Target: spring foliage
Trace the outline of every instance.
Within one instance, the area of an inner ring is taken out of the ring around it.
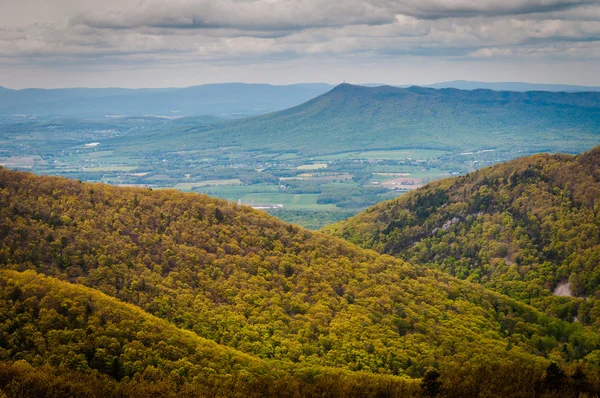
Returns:
[[[431,183],[421,189],[394,200],[382,203],[350,219],[328,227],[329,231],[361,245],[417,263],[437,268],[463,279],[478,283],[532,305],[562,319],[600,326],[600,146],[579,156],[558,155],[535,155],[485,169],[464,176]],[[555,297],[551,293],[559,284],[569,282],[573,297]]]
[[[365,395],[386,391],[392,396],[412,395],[419,390],[417,384],[409,379],[320,368],[305,369],[289,364],[258,359],[202,338],[191,332],[181,330],[165,321],[149,315],[134,306],[122,303],[95,290],[45,277],[30,271],[20,273],[3,269],[0,273],[0,315],[2,333],[0,343],[0,358],[16,360],[15,364],[0,366],[0,372],[34,373],[34,377],[49,380],[49,385],[59,390],[69,386],[78,394],[98,392],[129,395],[141,395],[145,392],[163,395],[187,394],[196,396],[247,397],[278,396],[311,396],[331,389],[343,394],[347,388],[354,389]],[[31,389],[31,384],[6,386],[9,375],[3,374],[4,387],[14,393]],[[63,373],[74,375],[73,380],[59,378]],[[40,393],[49,386],[36,386]],[[22,379],[27,377],[13,374],[12,378]],[[28,394],[35,396],[34,391],[28,390]],[[122,386],[114,381],[123,381]]]
[[[331,391],[331,396],[359,396],[384,390],[407,395],[418,385],[401,377],[419,378],[435,367],[440,373],[441,391],[449,397],[477,387],[484,378],[492,385],[511,384],[497,390],[513,396],[543,379],[544,371],[552,360],[570,372],[573,365],[582,368],[592,389],[599,357],[600,340],[594,331],[541,314],[531,307],[468,282],[356,246],[335,237],[298,228],[250,208],[198,195],[168,190],[159,191],[117,188],[0,169],[0,260],[3,290],[1,350],[3,361],[25,360],[47,376],[69,370],[97,378],[106,374],[126,387],[147,373],[158,372],[161,382],[192,388],[200,380],[200,388],[206,388],[207,380],[215,380],[215,390],[232,388],[239,374],[242,392],[260,385],[291,386],[292,394],[310,395],[310,388]],[[15,364],[3,369],[17,379],[31,375]],[[266,395],[281,394],[280,390],[260,390]],[[221,378],[205,377],[212,370]],[[518,369],[519,381],[510,377]]]

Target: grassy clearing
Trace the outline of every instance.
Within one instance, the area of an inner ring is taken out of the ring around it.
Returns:
[[[393,160],[399,160],[410,159],[417,160],[436,159],[448,154],[450,152],[435,150],[431,150],[417,149],[415,150],[404,150],[382,151],[369,151],[360,153],[358,156],[363,158],[370,159]]]
[[[98,158],[107,157],[111,157],[114,152],[113,150],[106,150],[102,151],[94,150],[90,150],[89,152],[83,153],[80,156],[83,158],[94,158],[94,159]]]
[[[236,189],[236,187],[216,187],[207,188],[196,191],[212,196],[236,202],[240,200],[242,204],[252,205],[250,204],[283,204],[285,209],[292,210],[312,210],[316,211],[323,210],[336,210],[337,208],[332,204],[323,205],[317,204],[318,194],[290,194],[279,192],[277,187],[261,186],[266,190],[274,189],[276,191],[266,192],[248,192],[257,186],[238,187],[243,189]]]
[[[238,198],[248,194],[267,193],[279,193],[279,188],[274,185],[236,185],[230,186],[225,185],[221,186],[217,186],[203,187],[194,191],[221,198]]]
[[[224,185],[228,186],[235,185],[240,185],[243,183],[238,179],[226,179],[224,180],[208,180],[197,182],[193,182],[179,183],[174,186],[174,188],[179,190],[186,191],[190,191],[195,188],[202,187],[215,186]]]
[[[321,156],[317,159],[324,160],[362,159],[375,160],[406,160],[408,159],[417,160],[436,159],[449,154],[449,152],[437,150],[417,149],[407,149],[405,150],[385,150],[356,152],[348,152]]]
[[[410,173],[406,173],[409,175],[403,176],[399,175],[399,176],[387,175],[373,174],[370,179],[369,177],[368,184],[377,183],[382,183],[400,178],[409,178],[420,179],[423,184],[436,180],[449,177],[448,173],[440,170],[429,170],[427,171],[417,171]]]
[[[386,175],[376,174],[374,173],[369,180],[370,183],[377,182],[379,182],[378,183],[392,180],[396,178],[407,176],[412,176],[408,173],[400,173],[396,176],[392,175]],[[402,174],[404,175],[399,175]]]
[[[286,160],[298,158],[298,155],[295,153],[284,153],[274,158],[274,160]]]
[[[284,209],[293,210],[332,210],[336,208],[334,204],[321,205],[316,203],[319,196],[318,194],[297,194],[275,193],[261,193],[259,194],[249,194],[239,198],[243,204],[280,204],[284,205]]]
[[[94,167],[84,168],[84,171],[89,172],[114,172],[121,171],[128,172],[137,169],[137,166],[101,166],[97,167]]]
[[[256,154],[252,156],[255,159],[275,159],[274,154],[268,153],[259,153],[261,154]]]
[[[325,163],[313,163],[315,164],[310,164],[302,165],[297,167],[298,170],[314,170],[326,168],[329,166]]]

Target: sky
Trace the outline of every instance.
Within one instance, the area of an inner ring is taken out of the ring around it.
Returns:
[[[600,0],[240,0],[0,0],[0,86],[12,88],[39,87],[170,87],[234,81],[285,84],[302,82],[351,83],[422,84],[453,80],[500,81],[600,85]]]

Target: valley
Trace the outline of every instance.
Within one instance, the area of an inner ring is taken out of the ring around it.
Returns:
[[[3,0],[0,11],[0,398],[600,398],[600,41],[600,0],[396,0]]]
[[[541,151],[577,152],[598,141],[596,116],[600,111],[597,93],[547,94],[483,92],[410,88],[375,87],[371,88],[344,85],[294,108],[261,116],[233,121],[210,115],[173,118],[134,116],[91,118],[29,119],[18,116],[6,116],[1,119],[0,139],[3,143],[0,162],[4,167],[122,186],[133,186],[198,192],[265,209],[282,218],[314,229],[345,218],[381,201],[392,198],[441,178],[464,174],[483,167]],[[537,122],[527,119],[517,105],[521,102],[533,112],[542,108],[534,101],[554,101],[555,114],[539,114]],[[508,114],[501,124],[483,125],[488,113],[499,109]],[[469,110],[462,115],[447,113],[460,103]],[[570,117],[566,113],[578,114],[558,135],[557,130]],[[363,120],[354,119],[360,107]],[[512,141],[510,145],[502,144],[509,136]],[[525,134],[515,134],[518,129],[524,129]]]
[[[293,214],[305,213],[298,223],[320,228],[326,223],[315,223],[314,211],[334,221],[345,218],[368,206],[403,193],[436,179],[464,172],[498,160],[497,154],[475,154],[467,156],[444,151],[416,149],[335,153],[318,156],[306,156],[301,153],[277,152],[270,149],[251,151],[235,146],[140,154],[128,146],[121,146],[113,137],[133,135],[138,128],[162,131],[177,130],[185,121],[168,122],[146,118],[141,127],[134,121],[114,122],[99,127],[100,121],[78,121],[73,127],[68,122],[13,126],[19,129],[19,136],[4,134],[8,144],[5,150],[10,156],[0,156],[0,165],[9,168],[32,171],[39,174],[58,175],[94,182],[102,182],[120,186],[150,187],[154,189],[172,188],[184,191],[192,191],[246,204],[283,205],[283,209],[273,209],[273,213],[285,219]],[[47,141],[47,135],[54,134],[58,128],[61,142]],[[409,184],[393,183],[400,178],[409,178]]]
[[[131,396],[156,391],[166,396],[185,392],[197,396],[324,396],[420,396],[429,388],[443,388],[445,396],[476,396],[493,387],[492,396],[519,396],[533,387],[537,396],[554,397],[600,390],[598,316],[594,206],[598,148],[583,155],[522,155],[539,150],[539,139],[525,137],[524,146],[459,145],[441,146],[442,135],[422,137],[422,143],[383,147],[356,145],[350,135],[335,145],[313,143],[282,148],[266,134],[261,148],[231,131],[304,110],[300,108],[233,122],[209,116],[170,119],[147,116],[91,119],[19,120],[4,117],[0,137],[4,145],[0,169],[0,375],[0,389],[46,392],[67,389],[82,391],[99,383],[113,396]],[[548,141],[544,144],[575,151],[597,135],[574,132],[582,141]],[[296,139],[299,144],[315,133],[316,124]],[[570,236],[566,247],[547,237]],[[414,209],[396,210],[396,203],[416,204]],[[535,221],[539,214],[555,214],[552,220]],[[407,142],[390,134],[382,142]],[[378,98],[380,110],[390,104]],[[562,384],[554,385],[554,371]],[[508,205],[519,202],[518,212]],[[302,226],[327,232],[311,232]]]
[[[0,228],[1,295],[0,358],[15,363],[0,370],[47,391],[39,379],[84,391],[83,384],[106,383],[106,390],[127,395],[157,387],[163,395],[186,391],[193,395],[250,396],[322,396],[323,391],[335,391],[332,396],[364,395],[419,396],[429,376],[450,396],[481,395],[481,378],[500,396],[517,395],[534,384],[538,395],[552,397],[600,388],[596,251],[597,148],[582,155],[534,154],[542,150],[576,152],[598,140],[599,101],[596,94],[524,94],[343,86],[288,110],[235,120],[205,114],[173,118],[145,116],[42,118],[2,117],[0,132]],[[506,112],[502,124],[485,126],[486,112]],[[547,374],[554,367],[565,374],[562,387],[554,387]],[[122,312],[101,312],[99,303],[108,300]],[[524,121],[523,105],[538,113],[536,121]],[[75,372],[72,380],[59,378],[60,368]],[[134,317],[147,329],[131,329]],[[428,117],[432,109],[450,118]],[[209,385],[198,376],[212,374]],[[108,320],[118,325],[115,330],[104,326]],[[516,373],[526,373],[525,379],[512,380]],[[562,247],[556,236],[569,240]],[[27,311],[26,322],[17,314]]]

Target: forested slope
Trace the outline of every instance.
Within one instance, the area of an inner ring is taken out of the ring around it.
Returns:
[[[489,385],[503,385],[502,394],[516,396],[536,384],[543,391],[544,371],[553,360],[572,373],[579,369],[588,375],[588,388],[595,388],[595,369],[600,363],[600,338],[595,331],[543,315],[527,305],[450,276],[363,249],[335,237],[298,228],[250,208],[204,196],[168,190],[128,189],[0,170],[0,267],[20,271],[31,270],[103,292],[204,338],[263,359],[301,366],[309,372],[324,366],[371,373],[420,377],[433,368],[439,369],[448,396],[461,396],[466,390],[481,388],[481,380],[488,380]],[[10,350],[5,360],[29,355],[30,345],[14,345],[14,327],[5,326],[4,348]],[[6,310],[24,297],[14,288],[6,291]],[[40,279],[40,304],[50,295],[46,286],[54,279]],[[120,355],[114,363],[115,369],[125,369],[128,361]],[[42,355],[36,364],[47,363],[56,367],[51,356]],[[25,278],[17,274],[3,273],[2,280]],[[48,345],[50,340],[25,327],[17,330],[31,331]],[[68,318],[60,306],[47,309]],[[65,369],[78,369],[76,364],[64,363]],[[21,316],[18,307],[8,319]],[[180,357],[176,351],[170,359],[177,362]],[[67,328],[80,329],[76,322]],[[41,326],[36,318],[31,325]]]
[[[41,396],[49,391],[67,393],[69,389],[77,396],[89,395],[96,396],[157,394],[161,396],[177,396],[181,394],[203,397],[319,396],[327,390],[343,396],[350,388],[362,395],[376,394],[384,392],[397,397],[416,394],[419,390],[418,383],[409,379],[321,368],[303,369],[288,363],[260,360],[202,338],[191,332],[178,329],[165,321],[149,315],[137,308],[109,297],[95,290],[42,276],[32,271],[21,272],[0,270],[0,359],[5,361],[9,359],[17,360],[16,366],[0,365],[0,387],[17,394],[36,396],[33,386]],[[6,383],[10,376],[19,380],[28,380],[24,385]],[[30,372],[29,376],[9,375],[11,371]],[[60,374],[65,372],[73,377],[60,379]],[[50,381],[45,387],[38,379]],[[121,385],[114,381],[124,381]]]
[[[577,156],[540,154],[484,169],[459,177],[435,182],[399,198],[379,204],[350,219],[331,226],[327,230],[358,244],[417,263],[437,268],[463,279],[467,279],[531,304],[561,318],[600,326],[600,146]],[[551,296],[558,283],[569,283],[573,298]]]
[[[368,87],[341,84],[329,92],[293,108],[261,116],[216,125],[193,128],[175,135],[167,134],[146,138],[137,136],[135,141],[121,136],[114,141],[122,145],[130,144],[139,152],[167,147],[182,150],[197,147],[236,145],[248,150],[255,149],[299,152],[306,154],[320,154],[371,149],[404,148],[421,148],[463,151],[490,149],[505,151],[559,151],[578,152],[600,143],[600,93],[502,92],[483,90],[434,89],[421,87],[399,88],[386,86]]]

